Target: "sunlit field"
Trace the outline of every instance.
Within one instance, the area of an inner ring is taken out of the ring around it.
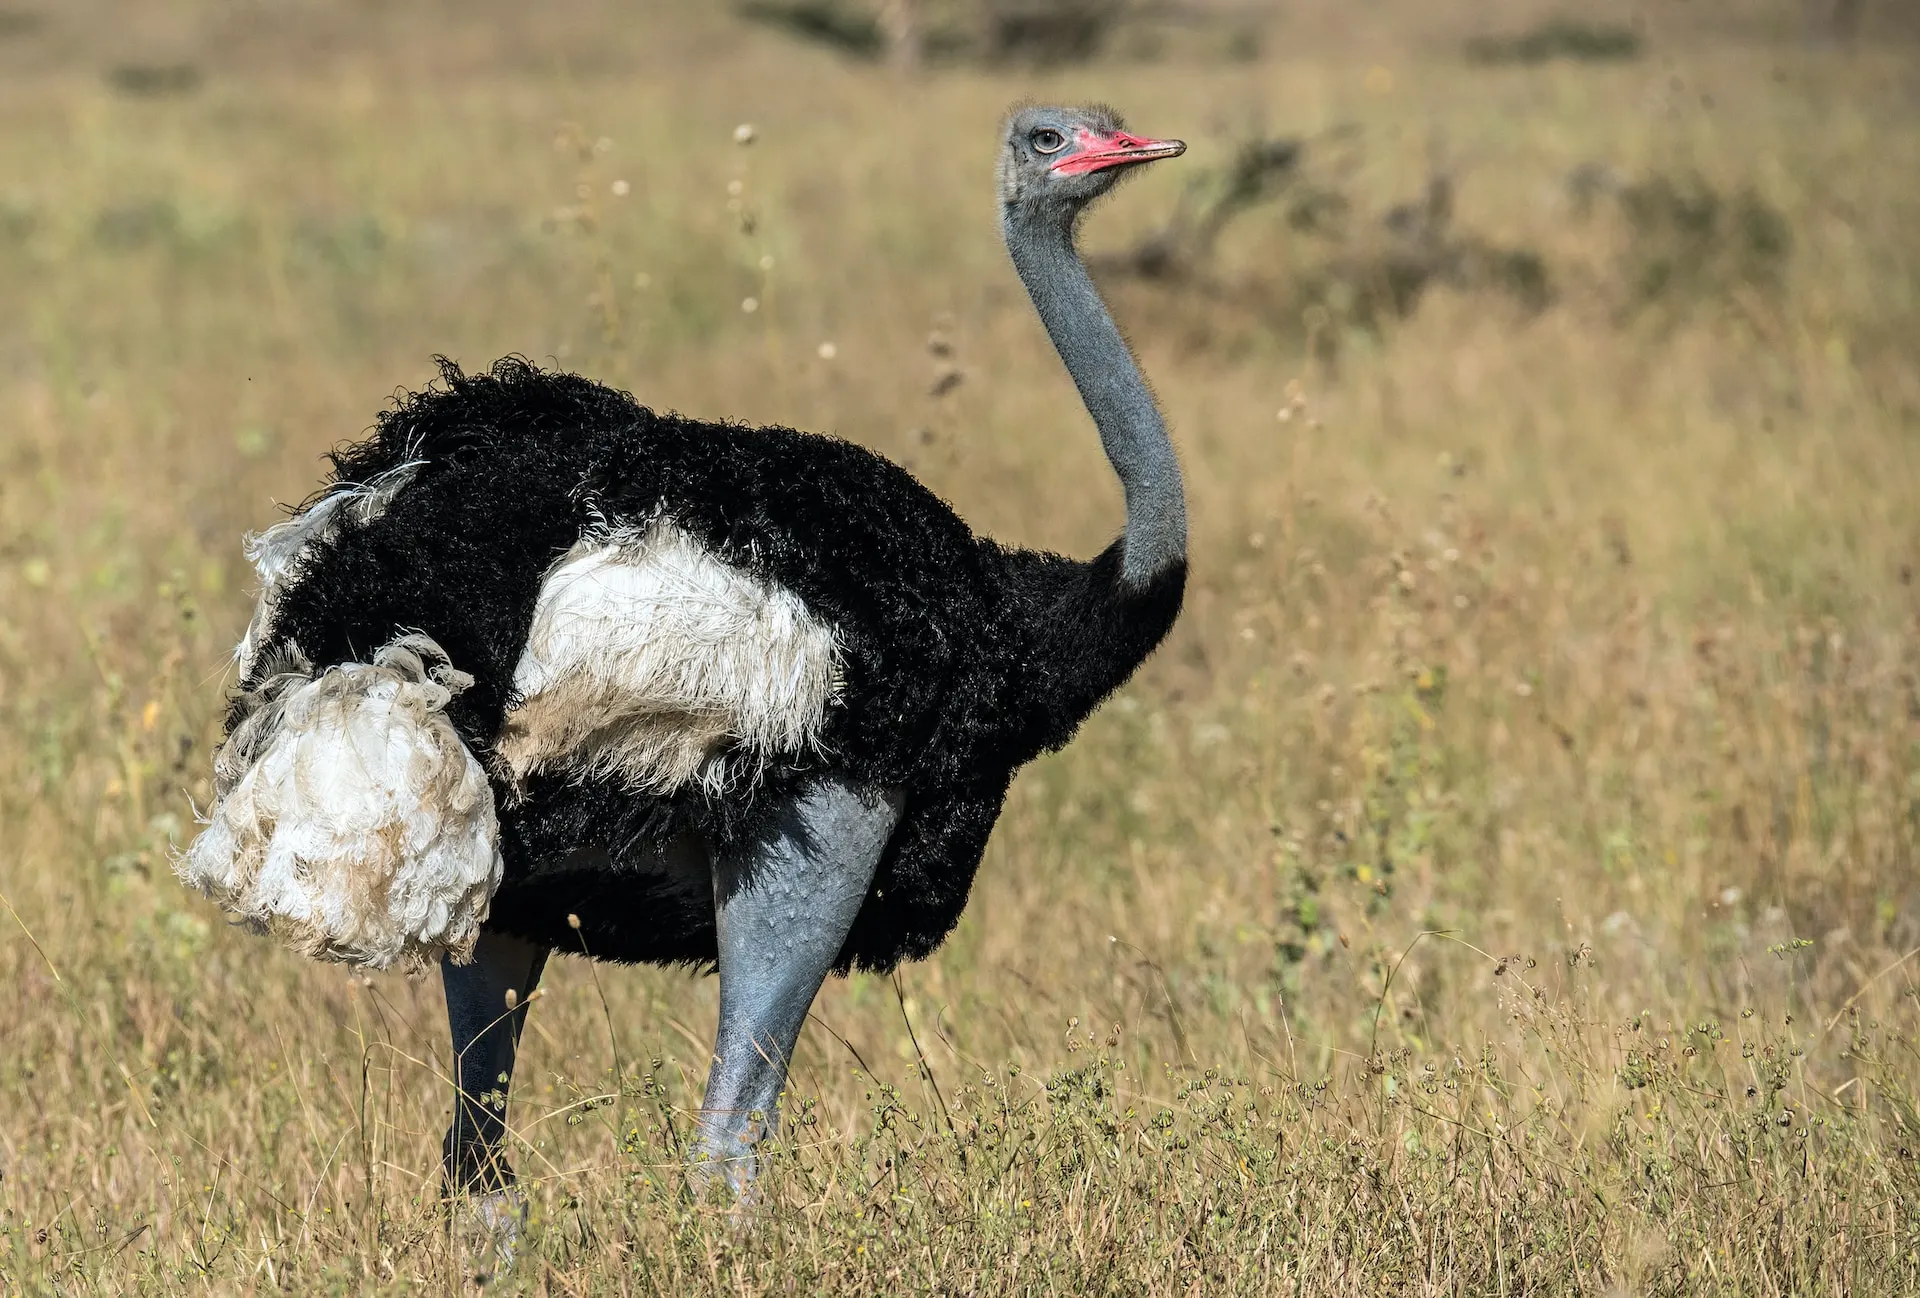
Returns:
[[[694,1293],[1853,1294],[1920,1290],[1920,242],[1920,45],[1895,2],[1866,6],[1854,41],[1809,38],[1797,5],[1589,6],[1639,39],[1637,57],[1510,59],[1488,44],[1565,10],[1513,4],[1304,4],[1127,26],[1095,61],[1042,69],[961,60],[902,74],[700,3],[0,2],[0,895],[0,1293]],[[1187,612],[1166,646],[1069,748],[1019,777],[958,933],[927,963],[828,983],[797,1054],[783,1135],[750,1215],[696,1198],[679,1169],[716,1014],[715,978],[556,959],[532,1011],[510,1123],[532,1224],[506,1270],[441,1200],[438,1150],[452,1100],[439,982],[311,964],[234,928],[172,878],[169,852],[191,838],[253,585],[238,544],[319,484],[323,456],[446,355],[473,370],[511,352],[607,380],[659,408],[836,431],[908,464],[985,533],[1086,556],[1120,528],[1120,492],[999,244],[991,179],[1000,113],[1019,97],[1111,100],[1142,130],[1191,143],[1093,212],[1084,234],[1183,450],[1195,533]],[[1217,200],[1250,140],[1301,139],[1301,161],[1173,272],[1138,274],[1140,241]]]

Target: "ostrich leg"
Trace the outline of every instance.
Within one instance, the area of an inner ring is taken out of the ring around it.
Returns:
[[[453,1120],[442,1150],[448,1191],[493,1195],[509,1188],[514,1178],[500,1146],[505,1133],[504,1113],[518,1040],[526,1018],[528,997],[538,982],[548,955],[547,949],[510,936],[483,931],[476,944],[471,964],[442,963],[443,982],[453,1045],[458,1092]]]
[[[899,792],[860,785],[831,774],[807,782],[752,841],[714,861],[720,988],[719,1024],[693,1158],[706,1174],[722,1170],[735,1193],[744,1193],[758,1171],[754,1145],[774,1130],[790,1057],[813,999],[841,949],[902,811]]]

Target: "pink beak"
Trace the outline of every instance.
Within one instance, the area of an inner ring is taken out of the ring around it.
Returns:
[[[1068,175],[1082,175],[1115,167],[1174,157],[1184,153],[1186,146],[1183,141],[1146,138],[1119,131],[1104,137],[1082,129],[1075,151],[1051,165],[1050,171]]]

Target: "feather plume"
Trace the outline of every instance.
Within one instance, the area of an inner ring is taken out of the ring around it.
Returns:
[[[447,703],[471,682],[428,637],[409,634],[380,649],[371,664],[343,663],[315,677],[297,652],[265,665],[267,677],[236,709],[243,716],[216,760],[216,800],[203,831],[174,864],[180,878],[256,927],[274,934],[305,955],[367,966],[420,968],[444,955],[467,960],[502,874],[495,807],[487,777],[444,713]]]

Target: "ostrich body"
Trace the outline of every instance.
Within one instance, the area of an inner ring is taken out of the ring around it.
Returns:
[[[828,971],[888,968],[932,952],[956,923],[1013,772],[1061,744],[1161,641],[1181,608],[1187,527],[1179,467],[1153,399],[1073,247],[1078,215],[1130,166],[1183,152],[1183,144],[1128,135],[1111,111],[1028,108],[1007,121],[998,178],[1003,230],[1016,269],[1089,411],[1126,496],[1126,532],[1090,563],[1002,546],[974,534],[945,504],[894,463],[833,437],[661,416],[600,385],[510,359],[472,377],[442,361],[442,382],[382,415],[369,439],[335,454],[334,482],[306,509],[251,543],[266,586],[246,640],[208,828],[180,862],[186,880],[314,954],[371,964],[441,962],[461,1095],[444,1148],[451,1189],[498,1193],[509,1187],[503,1099],[528,1001],[551,950],[625,962],[717,965],[721,1006],[698,1151],[739,1190],[751,1179],[805,1014]]]

